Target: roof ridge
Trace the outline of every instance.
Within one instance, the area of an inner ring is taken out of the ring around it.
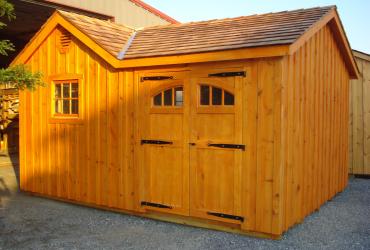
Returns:
[[[283,14],[297,12],[307,11],[319,9],[324,10],[337,9],[336,5],[329,5],[325,6],[320,6],[308,8],[304,8],[296,9],[285,11],[271,12],[259,14],[254,14],[235,17],[219,18],[201,21],[189,21],[191,22],[173,24],[157,25],[143,28],[145,29],[143,30],[147,30],[159,28],[176,27],[180,27],[197,24],[207,23],[222,22],[228,20],[233,20],[251,17],[261,17],[270,15]]]

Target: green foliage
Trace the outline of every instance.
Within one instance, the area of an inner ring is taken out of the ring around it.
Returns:
[[[15,19],[14,6],[6,0],[0,0],[0,18],[6,18],[10,21],[14,19]],[[0,40],[0,55],[4,55],[6,56],[8,55],[7,51],[14,51],[14,45],[8,40]],[[0,21],[0,29],[4,28],[6,25],[5,23]]]
[[[15,49],[14,45],[8,40],[0,40],[0,55],[8,56],[8,51],[14,51]]]
[[[0,84],[8,84],[12,86],[21,90],[27,89],[30,90],[34,90],[38,86],[43,86],[45,85],[42,79],[42,73],[40,72],[32,73],[26,65],[21,64],[19,65],[12,66],[6,69],[0,69]],[[4,19],[5,18],[10,21],[16,18],[15,17],[14,6],[6,0],[0,0],[0,18]],[[13,44],[8,40],[0,40],[0,55],[8,55],[7,51],[14,51],[15,49]],[[6,27],[5,23],[0,21],[0,29]]]
[[[27,66],[28,65],[21,64],[13,66],[12,66],[6,69],[0,69],[0,83],[14,85],[12,86],[21,90],[27,89],[29,90],[33,90],[38,86],[45,86],[45,84],[42,80],[43,76],[41,72],[32,73]]]

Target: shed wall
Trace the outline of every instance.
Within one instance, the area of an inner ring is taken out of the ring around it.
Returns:
[[[131,108],[132,96],[132,73],[116,72],[90,50],[73,37],[68,53],[60,53],[57,44],[57,38],[60,31],[56,28],[27,61],[33,70],[41,70],[46,78],[55,75],[82,74],[82,101],[84,105],[82,112],[84,116],[83,123],[58,122],[49,122],[51,90],[50,86],[38,88],[35,92],[22,91],[20,95],[20,155],[21,189],[28,191],[65,199],[89,203],[113,208],[128,209],[133,208],[133,185],[132,144],[129,136],[132,130],[132,112]]]
[[[241,229],[278,235],[319,207],[347,185],[348,139],[348,73],[330,28],[326,26],[316,34],[292,56],[283,58],[251,60],[238,62],[237,67],[245,67],[252,76],[245,86],[245,138],[247,146],[242,173],[244,178],[242,198],[246,220]],[[56,42],[60,31],[56,28],[27,61],[33,70],[41,70],[47,77],[55,75],[80,74],[82,78],[83,121],[79,123],[50,122],[51,87],[41,88],[34,92],[21,91],[20,122],[20,140],[21,186],[22,190],[88,204],[133,211],[139,205],[136,193],[139,180],[134,163],[134,124],[133,120],[135,95],[134,88],[139,82],[131,71],[119,72],[113,69],[74,37],[67,53],[60,53]],[[212,65],[191,65],[185,69],[191,71],[194,67],[211,69]],[[229,67],[236,67],[229,62]]]
[[[351,80],[350,85],[350,112],[349,127],[350,125],[349,134],[349,171],[351,174],[366,175],[370,175],[370,60],[365,60],[365,58],[357,57],[355,51],[356,60],[360,73],[360,78],[356,80]]]
[[[57,122],[50,120],[51,90],[50,86],[42,87],[33,92],[23,90],[20,95],[20,156],[21,186],[22,190],[57,198],[116,209],[138,211],[139,201],[137,194],[140,177],[134,164],[134,136],[133,108],[135,95],[134,85],[143,84],[134,79],[134,72],[119,72],[114,70],[82,43],[73,38],[70,47],[66,53],[60,53],[57,44],[60,31],[56,28],[27,61],[34,71],[41,70],[47,79],[53,76],[81,75],[83,111],[83,121],[79,123]],[[281,65],[281,58],[222,63],[218,63],[216,67],[236,67],[245,69],[251,80],[244,81],[245,130],[243,134],[248,148],[245,152],[242,175],[245,180],[243,184],[243,215],[247,218],[241,229],[276,235],[281,234],[283,197],[282,166],[279,162],[281,154],[280,139]],[[201,64],[175,70],[199,71],[212,69],[216,64]]]
[[[283,151],[281,163],[285,166],[285,197],[284,226],[285,230],[296,223],[302,221],[304,217],[317,209],[323,204],[345,188],[347,184],[348,174],[348,127],[349,107],[348,103],[349,83],[349,76],[329,24],[320,30],[303,46],[293,55],[285,58],[283,76],[282,113],[282,147],[286,149]]]

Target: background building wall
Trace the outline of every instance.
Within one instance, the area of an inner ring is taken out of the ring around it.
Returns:
[[[129,0],[96,0],[92,1],[80,0],[54,0],[54,2],[79,8],[84,9],[91,11],[97,12],[115,17],[115,22],[136,28],[150,26],[169,24],[170,22],[153,13],[149,11]]]
[[[349,132],[349,171],[351,174],[364,175],[370,175],[370,56],[366,54],[360,53],[355,51],[354,54],[360,73],[360,79],[351,81],[350,96],[350,118],[349,123],[350,127]]]

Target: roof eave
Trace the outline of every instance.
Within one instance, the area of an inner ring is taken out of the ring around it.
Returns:
[[[289,53],[291,55],[293,54],[304,44],[321,29],[326,25],[329,25],[333,33],[336,37],[338,42],[338,45],[344,57],[345,62],[347,66],[349,74],[351,79],[357,79],[359,76],[359,71],[356,63],[354,57],[353,53],[341,22],[339,16],[335,7],[330,11],[317,22],[301,36],[291,45],[290,44]]]
[[[215,62],[247,59],[260,58],[282,57],[289,54],[289,45],[273,45],[271,46],[266,46],[247,48],[227,50],[208,52],[197,53],[177,55],[161,56],[140,58],[126,59],[119,62],[118,67],[121,68],[133,68],[140,67],[161,66],[168,65],[185,64],[194,63]]]
[[[155,8],[148,4],[140,0],[130,0],[131,2],[148,11],[153,14],[170,23],[175,24],[179,24],[180,22],[171,17]]]
[[[354,56],[356,58],[360,58],[362,59],[370,62],[370,55],[364,52],[356,50],[353,50]]]
[[[33,53],[36,48],[41,44],[54,29],[59,25],[65,29],[78,39],[102,58],[113,67],[117,68],[119,61],[116,57],[111,54],[97,43],[85,34],[74,25],[65,18],[56,10],[53,14],[41,28],[34,36],[25,47],[17,56],[10,65],[26,63],[28,59]]]

